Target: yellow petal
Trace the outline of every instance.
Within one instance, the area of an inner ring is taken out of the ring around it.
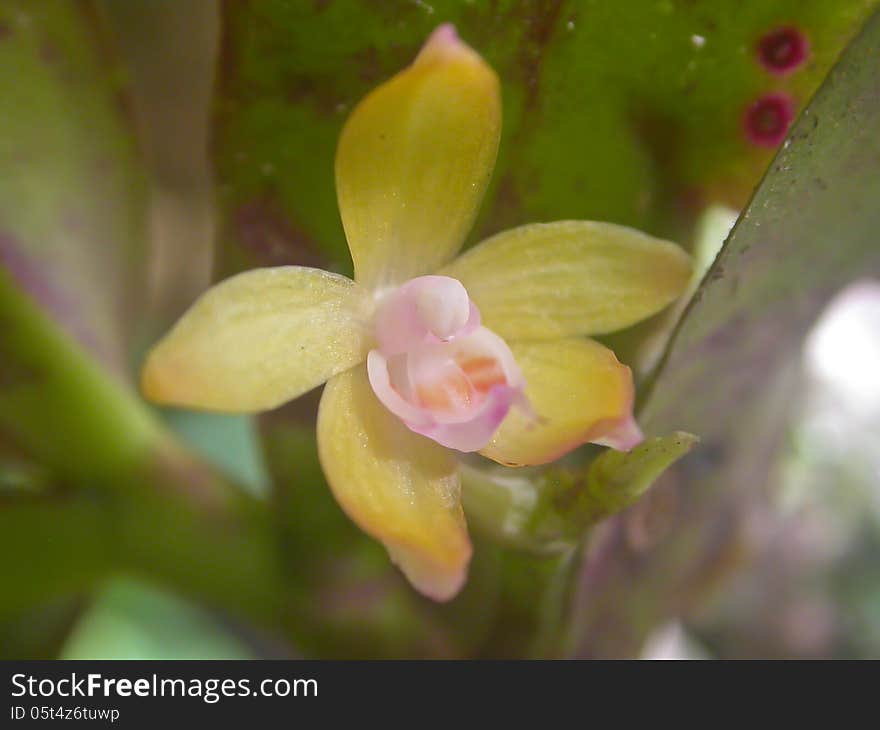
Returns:
[[[365,367],[358,367],[341,374],[329,381],[322,396],[318,419],[318,447],[323,470],[338,502],[353,521],[369,534],[384,543],[394,561],[418,590],[436,600],[449,600],[459,591],[466,578],[471,549],[460,501],[460,481],[457,461],[451,452],[428,439],[414,433],[380,404],[369,385]]]
[[[323,383],[328,378],[362,361],[371,345],[369,331],[373,305],[370,293],[345,277],[315,269],[291,266],[247,271],[218,284],[202,295],[165,338],[149,354],[141,377],[144,395],[155,402],[203,409],[250,413],[275,407]]]
[[[631,325],[659,311],[682,293],[688,283],[691,270],[690,258],[679,246],[618,225],[583,221],[563,221],[554,223],[527,225],[498,234],[465,253],[440,272],[461,281],[480,310],[484,324],[507,339],[553,339],[575,335],[608,333]]]
[[[529,342],[509,343],[526,381],[526,394],[534,411],[531,416],[514,406],[490,444],[480,453],[498,462],[512,467],[547,463],[555,460],[574,448],[588,441],[602,441],[630,422],[634,392],[630,369],[619,363],[611,350],[592,340],[575,338],[548,342]]]
[[[356,107],[342,132],[335,161],[338,201],[355,268],[355,280],[371,288],[395,284],[432,271],[451,259],[460,248],[470,228],[494,166],[502,121],[498,78],[478,55],[458,39],[452,26],[442,26],[436,30],[412,65],[373,91]]]

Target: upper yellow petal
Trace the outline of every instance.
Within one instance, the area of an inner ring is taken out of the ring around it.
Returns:
[[[490,444],[480,453],[509,467],[550,463],[584,442],[601,440],[612,433],[632,415],[634,389],[630,369],[619,362],[611,350],[592,340],[575,338],[548,342],[542,341],[509,343],[526,381],[526,394],[534,411],[531,417],[515,406],[504,421]]]
[[[238,412],[252,412],[274,408],[325,382],[331,376],[363,361],[371,345],[369,325],[374,302],[367,291],[347,278],[321,270],[290,266],[244,272],[215,286],[202,295],[176,325],[149,353],[142,374],[143,393],[155,402],[204,409]]]
[[[449,600],[459,591],[466,578],[471,549],[460,501],[460,481],[457,461],[451,452],[428,439],[414,433],[382,406],[372,391],[364,368],[358,366],[329,380],[322,397],[318,419],[318,445],[322,467],[337,500],[348,515],[366,532],[384,543],[391,556],[418,590],[437,600]]]
[[[459,279],[480,310],[484,324],[505,338],[522,339],[552,339],[575,335],[608,333],[631,325],[659,311],[682,293],[688,284],[691,271],[690,257],[678,246],[619,225],[580,221],[563,221],[553,223],[528,225],[497,234],[464,254],[439,273]]]
[[[430,272],[450,260],[460,248],[472,224],[494,166],[502,123],[498,78],[479,55],[459,40],[451,26],[441,26],[430,38],[412,65],[370,93],[354,110],[341,134],[336,159],[336,178],[339,207],[354,264],[356,281],[372,288],[388,286]]]

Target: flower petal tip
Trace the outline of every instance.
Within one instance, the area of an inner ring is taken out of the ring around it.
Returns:
[[[455,26],[451,23],[446,23],[437,27],[426,40],[418,54],[417,61],[437,59],[445,55],[464,49],[472,52],[470,48],[463,42],[458,34]]]
[[[497,84],[497,78],[493,70],[487,66],[479,53],[462,40],[453,24],[447,23],[437,27],[426,40],[415,59],[414,65],[438,63],[455,63],[459,61],[477,66],[485,71],[489,71],[489,76]]]
[[[169,373],[167,367],[163,367],[154,349],[148,356],[142,368],[140,376],[140,391],[147,400],[159,404],[173,402],[173,384],[175,380]]]
[[[194,384],[185,362],[170,354],[167,348],[159,346],[150,352],[141,371],[139,384],[141,393],[146,400],[159,406],[196,408],[202,410],[218,410],[209,403],[200,403],[198,386]]]
[[[397,549],[391,545],[386,545],[391,561],[399,567],[413,587],[425,596],[437,602],[447,602],[456,597],[466,583],[472,550],[470,543],[466,542],[457,553],[456,560],[448,564],[441,564],[413,551],[405,549]]]
[[[599,439],[595,439],[593,443],[611,448],[618,451],[630,451],[644,441],[644,436],[634,417],[630,416],[621,421]]]
[[[458,35],[455,25],[451,23],[444,23],[437,27],[430,36],[426,44],[436,43],[439,44],[453,44],[460,43],[461,39]]]

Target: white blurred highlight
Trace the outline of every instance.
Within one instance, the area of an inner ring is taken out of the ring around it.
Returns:
[[[809,371],[841,401],[839,405],[869,419],[880,416],[880,281],[859,281],[846,289],[827,307],[808,340],[806,350],[806,364]]]

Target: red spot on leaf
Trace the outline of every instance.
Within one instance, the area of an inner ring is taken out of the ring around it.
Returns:
[[[745,133],[750,142],[757,145],[767,147],[775,147],[783,141],[794,117],[794,102],[790,96],[781,92],[775,92],[760,97],[747,108],[744,118]]]
[[[778,75],[785,75],[795,70],[805,62],[809,52],[809,43],[807,37],[803,32],[792,26],[778,28],[764,35],[759,41],[756,49],[759,62],[769,72]]]

